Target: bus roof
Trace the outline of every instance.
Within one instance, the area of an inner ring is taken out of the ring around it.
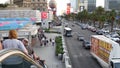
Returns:
[[[66,30],[73,30],[71,28],[67,27],[63,28]]]

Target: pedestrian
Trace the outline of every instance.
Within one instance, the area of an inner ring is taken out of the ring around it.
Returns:
[[[18,41],[18,36],[16,30],[10,30],[9,33],[9,39],[4,40],[3,43],[3,49],[19,49],[23,51],[24,53],[28,54],[28,52],[23,43],[19,40]],[[2,63],[2,68],[9,68],[7,67],[12,68],[17,68],[15,67],[20,68],[22,68],[23,64],[23,58],[19,56],[15,55],[14,55],[10,56],[10,57],[5,59]]]
[[[46,45],[45,44],[45,38],[43,37],[41,41],[42,42],[42,46]]]
[[[45,61],[46,60],[41,60],[38,56],[37,61],[43,68],[47,68]]]
[[[52,41],[51,37],[49,41],[52,42]]]
[[[44,46],[48,45],[47,44],[47,41],[45,39],[44,41]]]
[[[46,39],[47,45],[49,43],[48,39]]]
[[[24,38],[22,41],[27,50],[29,55],[35,60],[37,56],[34,51],[32,47],[31,46],[30,44],[29,46],[29,42],[27,38]]]
[[[56,45],[55,44],[55,40],[53,38],[52,40],[52,46]]]

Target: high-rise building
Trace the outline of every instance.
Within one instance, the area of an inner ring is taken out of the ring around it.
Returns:
[[[88,12],[91,12],[95,10],[96,8],[96,0],[88,0]]]
[[[78,0],[78,5],[79,7],[78,6],[79,11],[88,10],[88,0]]]
[[[87,0],[70,0],[71,4],[71,8],[72,7],[74,12],[82,11],[82,10],[86,9],[87,10],[88,5],[87,7],[88,3]]]
[[[109,10],[113,9],[116,10],[120,10],[119,4],[120,6],[120,0],[105,0],[105,10]]]
[[[35,10],[45,11],[49,11],[48,10],[47,0],[13,0],[13,3],[19,7],[24,7],[31,8]]]
[[[73,10],[73,12],[77,11],[77,7],[78,3],[77,5],[77,0],[70,0],[71,6],[71,7]]]

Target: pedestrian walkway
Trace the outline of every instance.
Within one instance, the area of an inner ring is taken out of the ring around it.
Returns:
[[[53,45],[49,42],[48,44],[50,45],[46,46],[40,46],[39,40],[36,41],[38,42],[34,45],[33,49],[34,48],[36,54],[39,55],[40,58],[45,60],[47,65],[48,65],[48,68],[65,68],[65,64],[63,63],[61,63],[63,62],[56,57],[58,56],[55,56],[55,46],[51,46]],[[45,33],[45,35],[48,39],[53,38],[51,39],[55,38],[55,37],[60,35],[61,34],[49,33]]]

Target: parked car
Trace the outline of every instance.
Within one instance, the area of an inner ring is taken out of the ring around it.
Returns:
[[[118,35],[116,34],[107,34],[109,35],[104,35],[107,37],[116,42],[120,42],[120,39]]]
[[[86,49],[90,49],[91,45],[89,41],[83,40],[83,47]]]
[[[84,36],[80,35],[78,35],[77,38],[77,40],[82,41],[84,40]]]
[[[97,29],[95,27],[91,27],[91,29],[89,29],[93,32],[96,32]]]
[[[97,30],[96,33],[96,34],[100,35],[103,35],[105,33],[101,30]]]
[[[87,29],[87,25],[83,24],[81,25],[81,29]]]
[[[73,27],[76,25],[72,24],[72,28]]]

